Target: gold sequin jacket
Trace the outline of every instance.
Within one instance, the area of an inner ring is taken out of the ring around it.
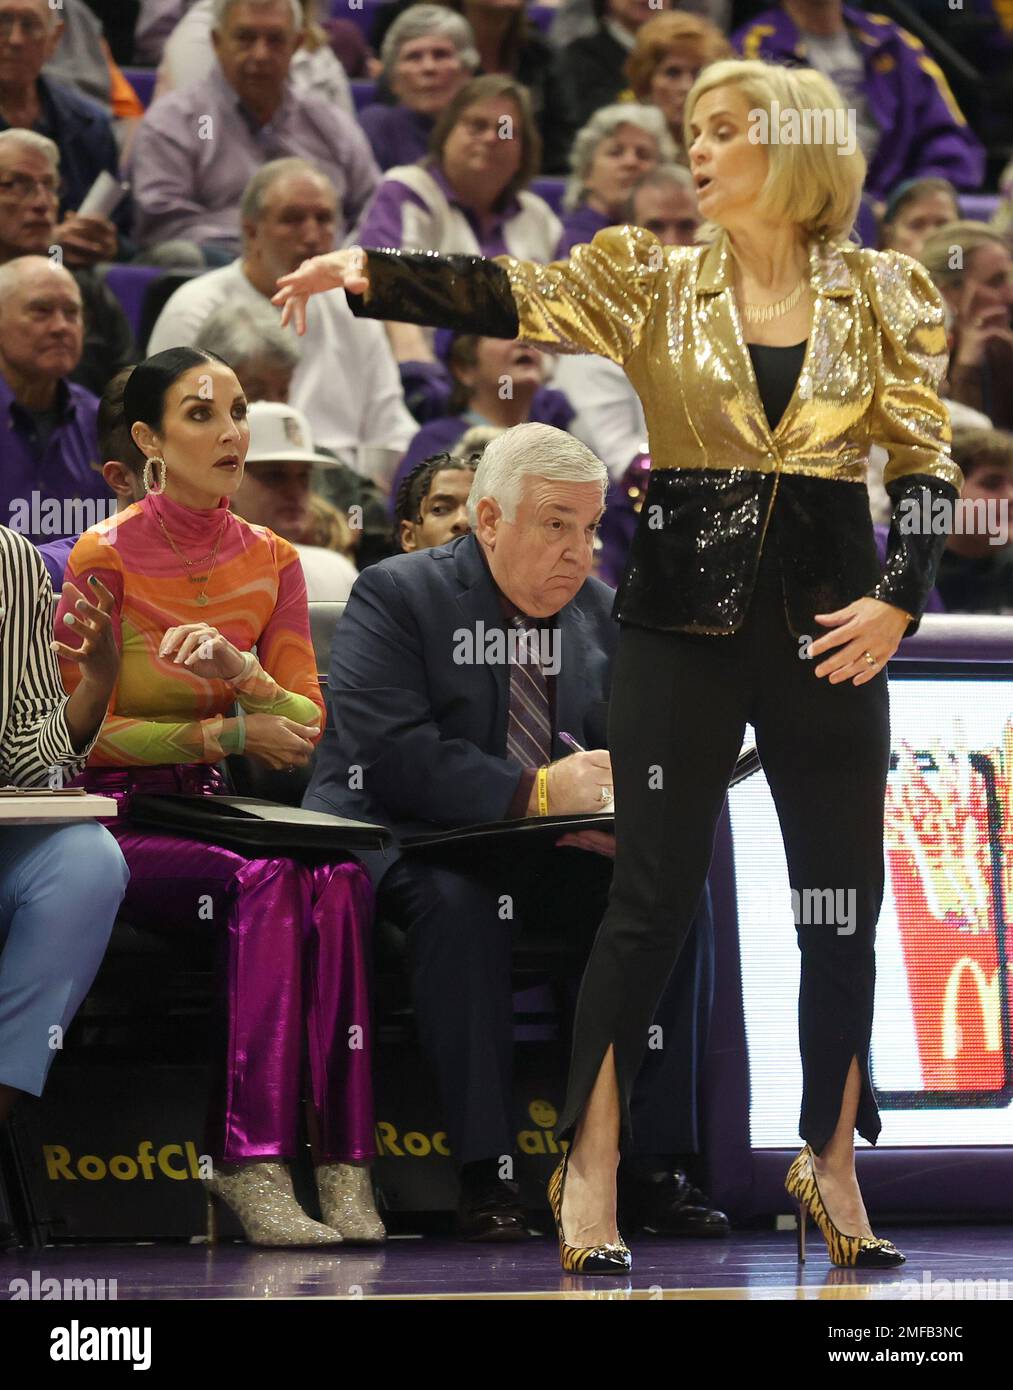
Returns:
[[[368,250],[370,288],[365,298],[348,295],[354,313],[524,340],[555,353],[597,353],[621,364],[644,404],[652,463],[650,481],[613,614],[617,620],[655,629],[722,634],[737,630],[745,617],[764,542],[773,519],[788,623],[795,635],[822,633],[813,614],[832,612],[866,594],[896,605],[911,617],[905,636],[917,629],[946,538],[916,524],[937,498],[956,499],[963,476],[949,455],[950,418],[937,393],[947,360],[942,302],[925,269],[905,254],[814,242],[809,251],[815,303],[811,331],[795,393],[774,431],[767,424],[734,295],[731,255],[725,234],[707,246],[665,247],[647,230],[628,226],[605,229],[560,262],[543,265],[516,260]],[[884,573],[877,556],[865,479],[873,442],[889,453],[883,481],[894,505]]]

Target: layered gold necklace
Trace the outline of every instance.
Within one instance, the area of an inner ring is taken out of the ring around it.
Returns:
[[[201,591],[194,597],[198,606],[206,606],[209,601],[206,589],[214,570],[227,519],[227,512],[224,517],[214,547],[209,554],[197,560],[191,560],[180,549],[171,536],[160,515],[156,512],[156,518],[170,546],[187,568],[186,577],[190,583],[203,585]],[[206,574],[195,575],[193,571],[196,566],[202,565],[210,560],[210,566]]]

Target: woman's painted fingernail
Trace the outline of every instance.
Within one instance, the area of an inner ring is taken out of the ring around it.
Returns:
[[[70,626],[74,626],[76,621],[73,615],[69,613],[65,615],[64,619],[64,623]]]
[[[90,575],[88,581],[92,586],[97,586],[98,582],[96,575]]]

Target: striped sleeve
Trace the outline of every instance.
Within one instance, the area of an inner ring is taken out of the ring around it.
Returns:
[[[57,784],[56,768],[63,770],[61,780],[67,780],[83,767],[94,743],[94,738],[81,750],[74,749],[65,716],[68,697],[62,684],[57,659],[50,646],[53,634],[53,589],[41,556],[26,539],[0,526],[0,734],[0,777],[16,785],[31,787]]]

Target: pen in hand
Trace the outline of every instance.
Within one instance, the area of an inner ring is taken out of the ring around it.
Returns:
[[[564,731],[559,734],[560,741],[564,743],[574,752],[582,752],[586,751],[570,734]]]

